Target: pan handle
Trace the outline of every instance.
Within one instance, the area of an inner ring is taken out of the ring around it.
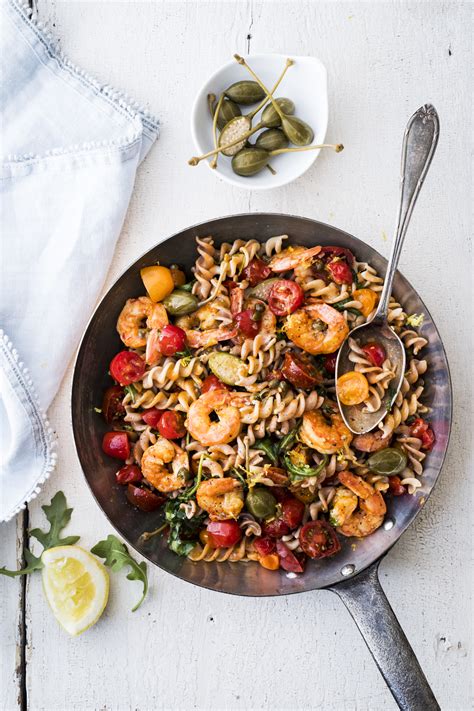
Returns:
[[[403,711],[439,711],[440,708],[415,655],[399,623],[381,586],[378,576],[379,560],[356,576],[328,588],[340,597],[356,623],[376,663],[399,707]]]

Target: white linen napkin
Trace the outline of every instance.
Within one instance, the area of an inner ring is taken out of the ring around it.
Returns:
[[[35,495],[55,464],[53,435],[41,412],[49,407],[102,287],[126,213],[138,166],[158,136],[158,122],[123,94],[96,81],[65,58],[49,32],[27,6],[21,6],[14,0],[0,0],[0,67],[1,154],[5,156],[0,169],[1,289],[0,318],[0,444],[0,521],[9,519]]]

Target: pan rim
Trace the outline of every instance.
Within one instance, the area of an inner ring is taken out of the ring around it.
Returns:
[[[101,297],[93,311],[86,325],[74,358],[71,394],[71,414],[74,443],[84,479],[95,501],[111,526],[139,555],[164,572],[171,575],[188,584],[209,590],[217,593],[249,598],[270,598],[336,588],[338,584],[355,578],[372,565],[381,561],[398,542],[425,507],[437,483],[443,469],[449,447],[452,428],[453,410],[453,392],[451,374],[445,347],[437,326],[423,300],[411,283],[398,269],[397,272],[406,282],[416,295],[433,325],[439,341],[446,371],[448,389],[446,407],[449,407],[449,420],[446,434],[444,451],[437,469],[436,477],[430,489],[424,496],[424,502],[415,512],[399,533],[396,539],[388,544],[379,555],[357,569],[354,573],[327,585],[310,587],[304,590],[277,591],[269,593],[251,593],[244,591],[220,590],[209,584],[188,580],[178,573],[169,569],[140,550],[121,532],[102,507],[86,475],[79,445],[74,406],[75,396],[79,387],[79,362],[89,330],[104,301],[115,288],[124,275],[149,253],[185,232],[198,230],[204,226],[211,228],[212,224],[224,220],[236,220],[240,218],[280,218],[303,221],[323,228],[327,228],[346,236],[356,243],[368,247],[386,264],[387,260],[378,250],[352,234],[332,225],[308,217],[292,214],[266,211],[264,212],[247,212],[220,216],[184,227],[147,249],[127,265]]]

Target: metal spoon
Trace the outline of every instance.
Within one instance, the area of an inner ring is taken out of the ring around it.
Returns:
[[[408,122],[403,139],[401,169],[401,187],[400,204],[394,241],[386,272],[384,285],[377,310],[370,322],[354,328],[340,349],[336,364],[336,381],[343,374],[354,369],[354,364],[349,361],[350,348],[348,341],[349,337],[355,338],[361,346],[374,341],[383,347],[395,370],[396,376],[390,383],[390,403],[383,402],[378,411],[371,413],[363,411],[363,405],[349,406],[342,404],[337,393],[338,404],[344,421],[353,433],[362,434],[371,431],[385,416],[399,391],[403,380],[406,364],[405,350],[402,341],[389,325],[387,320],[390,295],[404,239],[412,213],[415,204],[436,148],[439,134],[439,118],[435,108],[431,104],[426,104],[416,111]]]

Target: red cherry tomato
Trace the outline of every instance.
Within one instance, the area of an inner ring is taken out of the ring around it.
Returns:
[[[130,455],[130,445],[127,433],[123,432],[109,432],[104,435],[102,443],[102,449],[106,455],[117,459],[126,460]]]
[[[331,275],[332,280],[337,284],[352,284],[353,278],[353,274],[351,269],[346,261],[342,261],[341,259],[336,258],[327,263],[327,268]]]
[[[186,430],[184,424],[184,418],[182,414],[183,413],[167,410],[163,412],[163,413],[158,424],[158,429],[160,434],[167,439],[179,439],[186,435]]]
[[[125,394],[123,388],[118,385],[111,386],[105,391],[102,404],[102,413],[105,420],[108,424],[115,420],[121,419],[121,418],[125,413],[125,407],[121,404]]]
[[[337,351],[336,353],[332,353],[324,357],[324,367],[329,374],[335,374],[337,357]]]
[[[268,536],[272,538],[280,538],[284,535],[290,534],[290,528],[284,520],[280,518],[277,518],[269,522],[264,522],[262,525],[262,532],[264,536]]]
[[[276,544],[278,554],[280,558],[280,564],[283,569],[290,572],[300,573],[304,573],[304,559],[299,560],[293,552],[281,541],[277,541]]]
[[[432,429],[428,424],[423,418],[416,418],[411,427],[411,435],[420,439],[421,439],[421,448],[430,451],[432,448],[436,440],[435,435]]]
[[[228,279],[223,282],[223,286],[229,290],[234,288],[238,286],[237,282],[234,281],[230,279]]]
[[[276,499],[278,503],[282,503],[291,497],[288,491],[288,490],[281,486],[274,486],[271,488],[271,492]]]
[[[288,498],[282,502],[282,518],[288,525],[292,529],[296,529],[300,525],[303,518],[305,507],[304,503],[295,498]]]
[[[284,378],[294,386],[300,388],[311,388],[322,381],[322,379],[310,361],[294,353],[288,352],[285,355],[281,371]]]
[[[129,351],[120,351],[112,360],[109,367],[111,375],[120,385],[127,385],[137,381],[142,377],[145,371],[145,361],[136,353]]]
[[[168,356],[174,355],[176,352],[184,350],[186,343],[186,334],[184,330],[179,327],[172,324],[168,324],[162,329],[158,339],[158,343],[160,351],[163,355]]]
[[[144,422],[152,428],[157,429],[160,420],[163,413],[163,410],[158,409],[153,407],[147,410],[142,414],[142,418]]]
[[[143,477],[140,467],[136,465],[125,465],[116,473],[116,477],[117,483],[124,485],[131,483],[137,483],[141,481]]]
[[[254,539],[254,546],[259,556],[263,557],[264,556],[272,554],[276,551],[276,545],[275,540],[268,537],[263,537]]]
[[[128,501],[142,511],[149,512],[153,511],[163,504],[166,498],[158,495],[146,488],[141,488],[131,483],[128,484],[126,494]]]
[[[369,343],[361,347],[368,359],[373,365],[377,367],[381,367],[383,363],[386,359],[386,352],[382,345],[377,343]]]
[[[251,287],[255,286],[269,277],[271,273],[270,267],[262,260],[254,257],[243,271],[242,274],[243,279],[248,280]]]
[[[304,292],[300,285],[293,281],[283,279],[276,281],[270,292],[268,302],[270,310],[277,316],[285,316],[293,312],[304,303]]]
[[[309,522],[303,526],[299,534],[299,539],[301,547],[306,554],[311,558],[323,558],[331,556],[339,552],[341,545],[333,528],[323,520]]]
[[[406,493],[406,488],[401,483],[401,479],[397,476],[390,476],[389,479],[389,489],[390,493],[394,496],[400,496]]]
[[[206,377],[202,383],[201,390],[203,394],[207,392],[220,389],[229,390],[226,384],[225,384],[214,375],[213,374]]]
[[[251,338],[260,332],[261,322],[253,319],[254,313],[251,308],[236,314],[234,318],[236,322],[239,329],[246,337]]]
[[[351,267],[353,266],[355,259],[353,253],[349,249],[336,246],[326,246],[321,248],[318,256],[323,259],[323,258],[332,259],[333,257],[337,257],[344,258]]]
[[[242,538],[242,532],[237,522],[233,520],[228,520],[224,521],[211,521],[207,526],[207,531],[209,534],[211,540],[211,544],[216,548],[223,547],[225,548],[230,547],[237,543]]]

